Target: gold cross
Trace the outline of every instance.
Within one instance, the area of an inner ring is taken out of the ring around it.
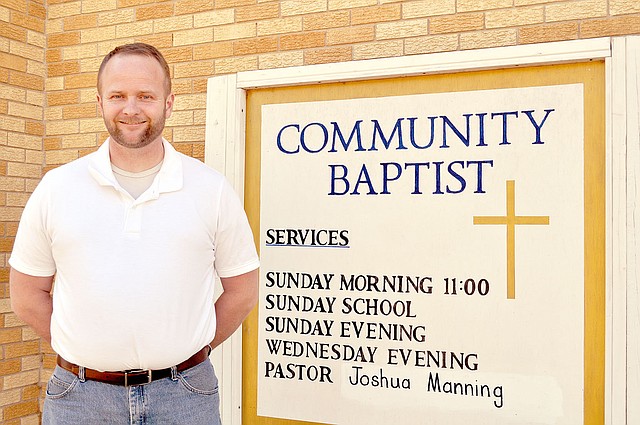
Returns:
[[[507,212],[506,216],[474,216],[473,221],[474,225],[507,225],[507,299],[515,299],[515,225],[549,225],[549,216],[516,216],[515,211],[515,180],[509,180],[506,182],[507,196],[506,206]]]

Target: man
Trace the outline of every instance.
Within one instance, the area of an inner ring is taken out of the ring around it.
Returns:
[[[98,73],[97,102],[110,136],[98,151],[46,173],[25,207],[10,260],[10,283],[13,311],[51,345],[58,355],[56,368],[48,384],[43,413],[43,424],[220,424],[217,380],[208,357],[211,351],[234,332],[257,302],[258,259],[249,225],[240,203],[226,179],[200,162],[177,152],[161,135],[174,103],[168,65],[157,48],[138,43],[117,47],[105,57]],[[214,304],[214,279],[219,276],[224,290]]]

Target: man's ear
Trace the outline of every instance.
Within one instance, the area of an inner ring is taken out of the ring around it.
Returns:
[[[171,115],[175,97],[173,93],[170,93],[167,97],[165,103],[165,117],[166,119],[170,118]]]
[[[100,112],[101,116],[105,116],[103,114],[102,99],[99,93],[96,94],[97,105],[98,103],[98,108]]]

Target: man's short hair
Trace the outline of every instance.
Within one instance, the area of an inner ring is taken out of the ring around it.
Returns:
[[[165,74],[165,87],[167,94],[171,93],[171,82],[169,66],[161,52],[153,46],[145,43],[133,43],[119,46],[114,49],[105,56],[99,68],[97,80],[97,89],[100,94],[100,90],[101,76],[106,65],[111,58],[117,55],[134,55],[151,57],[157,61],[161,66]]]

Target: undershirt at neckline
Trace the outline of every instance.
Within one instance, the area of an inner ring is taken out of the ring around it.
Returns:
[[[139,172],[130,172],[121,169],[112,164],[111,165],[112,170],[116,179],[122,188],[126,190],[135,200],[150,187],[155,177],[159,172],[163,162],[161,161],[160,163],[150,169]]]

